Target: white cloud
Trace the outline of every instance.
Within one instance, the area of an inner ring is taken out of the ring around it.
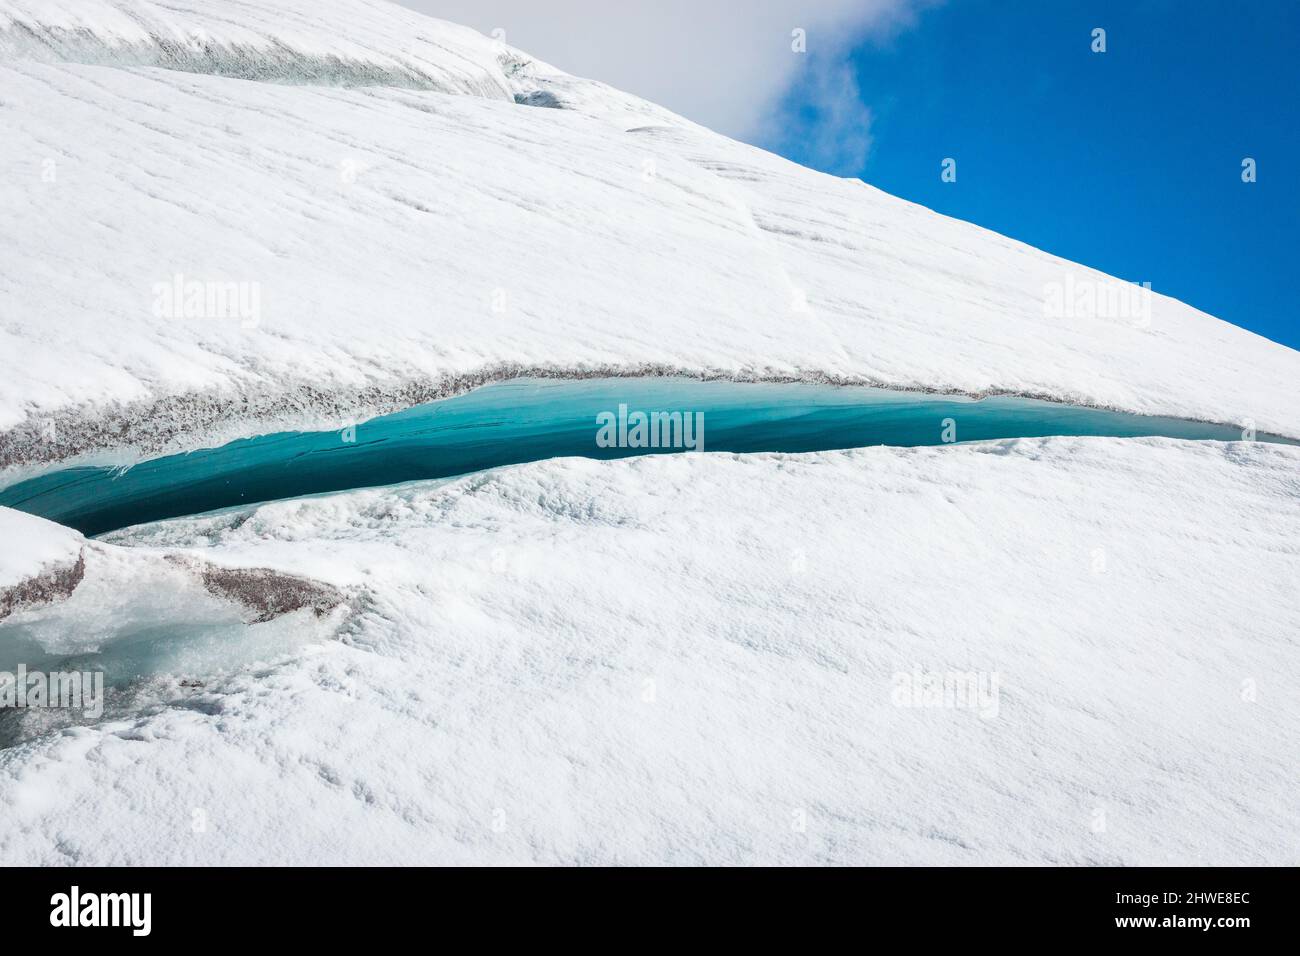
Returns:
[[[849,137],[852,141],[831,155],[864,157],[870,138],[864,125],[870,116],[861,103],[842,103],[836,98],[858,94],[856,85],[842,63],[848,47],[866,38],[888,35],[908,23],[916,10],[931,0],[659,0],[654,3],[621,3],[608,0],[552,0],[546,4],[521,0],[400,0],[408,7],[490,33],[495,28],[505,29],[507,42],[571,73],[598,79],[642,96],[719,131],[748,140],[767,133],[776,104],[794,83],[804,80],[818,85],[808,96],[839,127],[828,127],[825,135]],[[806,30],[807,54],[792,52],[792,30]]]
[[[818,169],[838,175],[861,175],[871,146],[871,111],[864,101],[853,69],[847,62],[832,59],[813,64],[807,76],[799,81],[799,105],[813,114],[793,127],[789,118],[778,115],[771,117],[763,129],[762,141],[775,145],[781,152],[795,156]]]

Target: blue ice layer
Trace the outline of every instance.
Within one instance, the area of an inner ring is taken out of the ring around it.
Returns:
[[[703,449],[707,452],[806,452],[878,445],[909,446],[1052,435],[1242,440],[1240,428],[1005,397],[976,400],[946,395],[806,384],[764,384],[660,378],[573,380],[521,379],[487,386],[452,399],[431,403],[367,421],[348,431],[277,433],[141,463],[127,470],[81,466],[44,474],[0,491],[0,504],[41,516],[93,535],[144,522],[305,495],[459,475],[504,465],[568,456],[607,459],[691,449],[635,447],[635,412],[674,412],[703,417]],[[613,446],[599,444],[602,421],[615,423],[602,437]],[[1259,440],[1288,441],[1260,434]]]

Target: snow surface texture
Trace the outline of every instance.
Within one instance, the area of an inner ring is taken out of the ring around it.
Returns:
[[[0,208],[7,226],[0,236],[0,466],[38,465],[91,454],[119,462],[277,429],[333,427],[511,374],[680,373],[750,378],[830,380],[979,394],[1005,392],[1228,423],[1299,437],[1300,354],[1157,294],[1148,318],[1051,317],[1048,290],[1106,286],[1102,275],[855,182],[828,177],[713,133],[601,84],[569,77],[489,38],[387,5],[350,0],[267,2],[0,0],[0,23],[9,22],[0,73]],[[240,284],[248,314],[170,314],[157,288],[182,280]]]
[[[35,863],[392,863],[924,863],[1297,864],[1294,822],[1300,810],[1294,731],[1300,691],[1295,583],[1300,577],[1300,449],[1148,439],[1038,439],[925,449],[876,449],[798,456],[687,455],[603,463],[568,458],[434,483],[269,504],[235,515],[170,522],[112,536],[118,555],[180,549],[226,565],[293,569],[356,595],[339,640],[319,643],[256,671],[212,676],[198,690],[160,684],[145,712],[38,738],[0,753],[0,860]],[[918,668],[999,674],[996,716],[964,708],[904,708],[893,701],[893,674]]]

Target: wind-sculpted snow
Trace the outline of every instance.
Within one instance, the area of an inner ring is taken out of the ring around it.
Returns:
[[[311,645],[274,664],[156,690],[154,708],[29,742],[0,754],[0,860],[31,863],[916,863],[1297,864],[1292,828],[1300,807],[1293,734],[1299,687],[1300,451],[1292,447],[1135,439],[1038,439],[984,445],[782,456],[687,455],[607,463],[561,459],[454,480],[271,504],[247,511],[149,526],[111,536],[115,554],[185,553],[226,566],[289,570],[361,595],[340,640]],[[915,674],[972,674],[982,694],[936,707],[906,689]],[[195,808],[206,813],[207,833],[191,829]]]
[[[522,370],[535,375],[664,373],[843,382],[981,394],[1008,393],[1219,422],[1299,437],[1300,354],[1156,294],[1134,315],[1075,308],[1077,290],[1099,298],[1117,285],[1102,275],[852,182],[822,175],[707,131],[637,98],[559,72],[495,41],[382,4],[84,3],[68,5],[6,2],[9,24],[43,22],[49,34],[87,29],[118,58],[108,65],[49,63],[10,50],[0,68],[0,205],[7,227],[0,235],[0,467],[100,454],[123,460],[281,428],[327,428]],[[290,56],[379,70],[374,86],[284,85],[132,65],[149,36],[184,36],[201,27],[215,39],[194,56],[237,49],[253,79]],[[479,96],[403,88],[420,84]]]
[[[259,81],[355,86],[378,85],[427,89],[508,99],[513,97],[498,60],[502,47],[470,29],[418,15],[390,4],[359,0],[131,0],[0,0],[0,60],[30,59],[121,66],[150,66]]]

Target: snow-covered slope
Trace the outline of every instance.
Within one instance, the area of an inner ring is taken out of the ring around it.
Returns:
[[[433,484],[271,504],[243,514],[165,524],[114,536],[117,554],[185,551],[223,565],[291,569],[358,595],[338,640],[315,645],[274,664],[224,677],[179,669],[137,690],[128,714],[0,751],[0,859],[30,863],[473,862],[1298,864],[1293,824],[1300,810],[1294,730],[1300,703],[1300,610],[1293,597],[1300,570],[1300,449],[1276,446],[1112,439],[1043,439],[975,446],[777,456],[690,455],[606,463],[563,459]],[[980,707],[921,707],[898,691],[898,676],[915,672],[997,674],[997,692]]]
[[[4,0],[9,32],[62,38],[35,61],[28,46],[9,41],[0,72],[0,209],[7,227],[0,235],[0,465],[61,460],[91,450],[147,451],[193,447],[278,426],[332,426],[523,369],[554,372],[681,372],[755,378],[813,378],[980,393],[1003,391],[1232,423],[1299,437],[1300,355],[1157,294],[1148,317],[1055,316],[1049,291],[1097,286],[1101,275],[850,181],[825,176],[724,138],[595,82],[576,80],[483,37],[376,2],[172,2]],[[278,84],[203,74],[228,70],[228,50],[255,61],[271,46],[270,59],[335,56],[375,74],[275,73]],[[207,304],[196,315],[166,298],[177,282],[234,283],[230,310]],[[199,29],[212,36],[207,52],[176,65],[169,52]],[[48,62],[61,56],[100,64]]]

